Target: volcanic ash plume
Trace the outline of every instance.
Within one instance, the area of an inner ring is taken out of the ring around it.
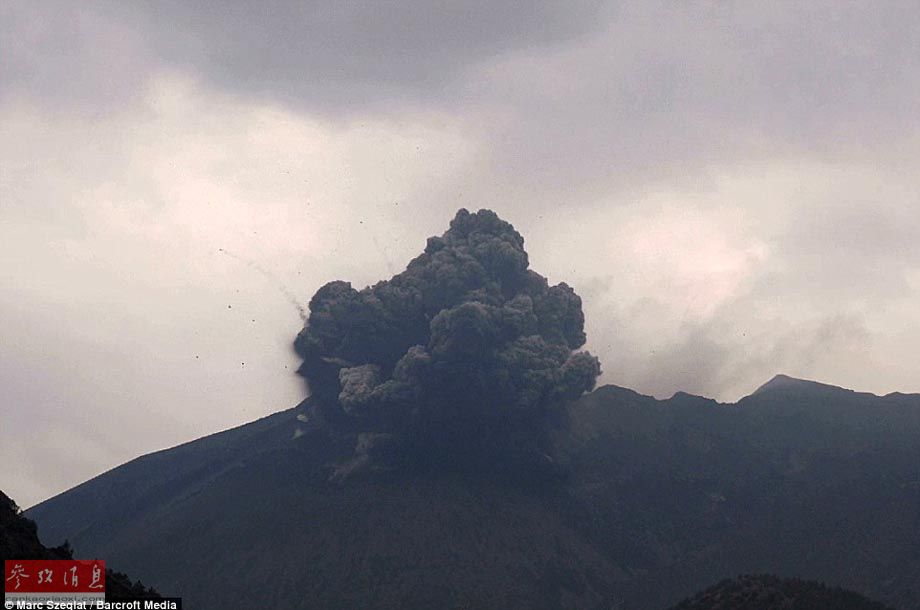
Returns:
[[[545,278],[530,269],[521,234],[491,211],[485,209],[473,214],[462,208],[442,236],[429,238],[426,248],[401,274],[358,291],[345,281],[332,281],[318,290],[310,302],[308,321],[294,343],[303,363],[298,372],[307,379],[314,400],[328,421],[358,435],[357,452],[372,453],[375,438],[406,448],[415,448],[430,457],[456,463],[495,459],[498,454],[541,456],[546,452],[546,429],[565,403],[592,389],[600,370],[598,360],[587,352],[573,352],[585,343],[584,320],[580,298],[566,283],[550,286]]]

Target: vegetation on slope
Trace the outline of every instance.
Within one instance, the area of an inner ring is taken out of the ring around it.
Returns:
[[[888,606],[871,600],[857,593],[836,587],[829,587],[822,583],[794,578],[783,579],[772,575],[743,575],[733,579],[727,579],[677,604],[672,610],[893,610]]]
[[[0,490],[0,564],[7,559],[40,560],[60,560],[73,559],[73,550],[66,540],[60,547],[46,548],[39,540],[35,522],[23,516],[17,504]],[[106,572],[106,597],[113,600],[133,598],[161,598],[154,589],[146,587],[139,581],[133,581],[123,573],[116,572],[109,568]]]

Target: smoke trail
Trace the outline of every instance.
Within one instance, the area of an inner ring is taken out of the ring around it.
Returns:
[[[285,298],[285,299],[297,309],[300,319],[305,323],[308,318],[308,312],[294,293],[283,283],[279,277],[259,264],[223,248],[218,248],[219,252],[242,263],[251,269],[257,272],[271,282],[275,287]]]
[[[365,229],[370,236],[375,248],[376,248],[383,260],[387,267],[387,269],[390,273],[390,275],[395,275],[396,272],[391,261],[389,256],[387,256],[387,251],[383,248],[380,247],[380,242],[377,241],[377,238],[366,226]]]

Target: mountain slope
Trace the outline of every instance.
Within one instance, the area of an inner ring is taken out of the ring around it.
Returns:
[[[741,572],[780,574],[820,580],[859,591],[903,609],[920,609],[920,410],[920,395],[874,396],[807,382],[770,384],[733,406],[681,393],[664,402],[613,386],[602,387],[571,405],[569,430],[556,434],[558,471],[565,476],[536,478],[382,470],[342,478],[331,476],[354,456],[354,445],[328,432],[306,403],[254,423],[129,462],[30,510],[47,542],[69,539],[80,548],[147,577],[202,609],[256,600],[292,607],[425,608],[429,607],[592,608],[598,607],[663,608],[711,583]]]
[[[406,479],[395,475],[330,484],[328,460],[351,451],[303,422],[290,410],[243,427],[136,460],[71,491],[59,514],[51,501],[30,511],[48,525],[48,539],[71,527],[82,544],[131,568],[151,568],[164,589],[176,590],[195,607],[225,607],[243,603],[278,603],[285,607],[430,607],[450,598],[468,607],[553,608],[575,599],[578,607],[591,608],[612,593],[619,570],[551,508],[554,500],[485,480],[457,481],[426,477]],[[548,584],[553,578],[567,581],[554,590]],[[68,515],[59,523],[53,514]]]

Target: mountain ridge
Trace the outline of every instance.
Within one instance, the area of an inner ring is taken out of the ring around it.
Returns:
[[[880,398],[897,397],[909,397],[913,398],[920,397],[920,393],[908,393],[895,391],[884,394],[878,394],[871,392],[856,390],[823,382],[795,377],[784,374],[776,374],[770,380],[758,387],[755,391],[739,400],[738,403],[746,398],[767,392],[789,392],[794,393],[817,392],[825,393],[832,392],[839,392]]]
[[[734,402],[721,402],[709,397],[694,394],[680,390],[675,392],[669,399],[659,399],[618,384],[602,384],[591,393],[632,395],[661,402],[667,402],[673,400],[691,400],[715,406],[728,408],[740,406],[750,398],[771,390],[797,390],[803,392],[810,390],[834,391],[886,399],[911,399],[920,398],[920,393],[892,392],[882,395],[854,390],[821,382],[797,378],[783,374],[777,374],[749,394]],[[309,398],[293,407],[264,416],[256,420],[232,426],[180,444],[140,455],[100,473],[81,483],[39,502],[24,510],[27,512],[58,497],[132,463],[142,460],[153,459],[158,455],[166,452],[181,451],[183,447],[200,444],[210,438],[209,443],[216,443],[233,438],[235,434],[252,434],[260,427],[292,414],[295,418],[301,416],[299,423],[306,425],[304,413],[309,402]]]

